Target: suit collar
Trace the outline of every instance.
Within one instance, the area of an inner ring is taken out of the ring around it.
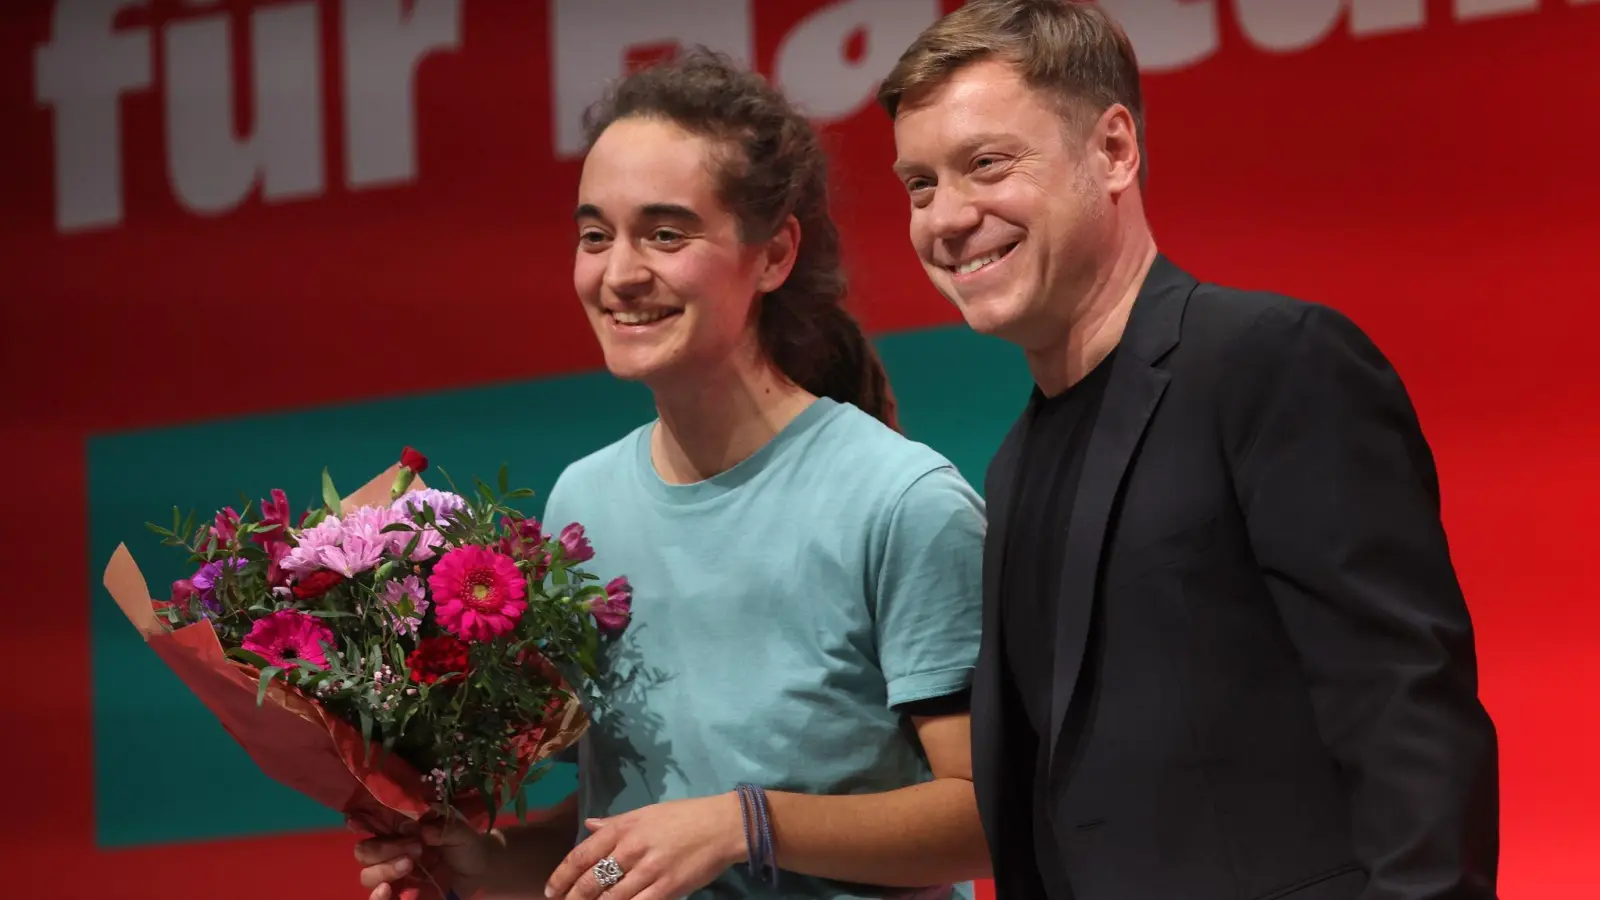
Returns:
[[[1147,365],[1157,364],[1179,341],[1185,300],[1197,284],[1196,279],[1180,268],[1164,255],[1158,253],[1145,277],[1135,301],[1119,347],[1119,355],[1132,355]]]

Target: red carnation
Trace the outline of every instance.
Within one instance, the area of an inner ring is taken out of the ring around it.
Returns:
[[[414,474],[420,474],[429,467],[428,458],[408,445],[402,451],[400,463],[402,467],[409,470]]]
[[[323,595],[345,580],[341,574],[330,570],[318,570],[298,582],[293,588],[294,596],[302,600],[314,599]]]
[[[406,661],[410,671],[410,680],[415,683],[432,685],[439,682],[445,676],[452,676],[444,681],[457,681],[471,670],[467,644],[453,635],[445,634],[423,639],[407,657]]]

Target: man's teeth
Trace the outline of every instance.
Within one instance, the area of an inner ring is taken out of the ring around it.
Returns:
[[[955,271],[961,275],[969,274],[1004,257],[1010,248],[1008,247],[999,249],[988,255],[968,261],[956,267]]]
[[[649,324],[665,318],[677,311],[670,309],[656,309],[658,310],[637,311],[615,310],[610,313],[617,322],[627,325],[640,325]]]

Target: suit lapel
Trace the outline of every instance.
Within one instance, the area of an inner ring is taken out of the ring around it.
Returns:
[[[1096,422],[1089,440],[1070,519],[1057,604],[1055,679],[1053,686],[1049,754],[1052,784],[1065,769],[1059,754],[1067,714],[1079,682],[1098,586],[1103,549],[1112,511],[1134,453],[1168,385],[1170,373],[1155,366],[1178,341],[1183,308],[1196,283],[1163,256],[1158,256],[1146,277],[1115,357]]]

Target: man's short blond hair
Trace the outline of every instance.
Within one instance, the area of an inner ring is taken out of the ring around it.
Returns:
[[[1115,103],[1126,107],[1134,122],[1141,159],[1140,180],[1142,185],[1147,175],[1142,94],[1137,60],[1132,46],[1121,26],[1097,5],[1069,0],[972,0],[926,29],[901,57],[878,91],[877,100],[893,120],[904,102],[943,83],[963,67],[989,58],[1015,65],[1030,86],[1058,96],[1070,123],[1087,127]]]

